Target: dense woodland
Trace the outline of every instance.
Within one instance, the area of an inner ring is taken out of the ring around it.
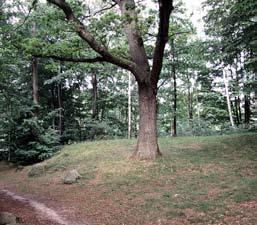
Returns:
[[[200,38],[182,0],[137,1],[129,0],[97,1],[93,4],[81,0],[15,1],[0,1],[0,142],[1,156],[8,160],[26,164],[41,161],[52,156],[62,145],[76,142],[118,138],[139,138],[134,157],[141,159],[153,159],[160,155],[156,136],[175,136],[190,135],[195,136],[250,131],[256,130],[257,112],[257,0],[236,1],[232,0],[206,0],[202,5],[207,14],[204,18],[205,28],[205,35]]]

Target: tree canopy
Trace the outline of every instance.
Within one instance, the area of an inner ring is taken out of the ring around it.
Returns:
[[[27,1],[0,1],[0,116],[0,141],[1,157],[24,164],[28,164],[44,160],[53,154],[64,144],[87,140],[133,137],[138,139],[133,158],[141,160],[154,159],[161,155],[157,140],[157,136],[202,135],[219,134],[256,129],[257,115],[257,90],[256,65],[257,52],[256,17],[257,3],[253,0],[240,1],[230,0],[206,0],[203,4],[206,14],[204,18],[205,36],[199,37],[183,1],[178,0],[140,1],[129,0],[97,1],[93,4],[78,0],[49,0],[45,2],[39,0]]]

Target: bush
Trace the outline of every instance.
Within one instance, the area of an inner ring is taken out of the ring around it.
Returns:
[[[44,160],[52,156],[59,148],[59,137],[56,131],[50,128],[41,120],[34,116],[31,112],[23,111],[16,118],[12,120],[12,126],[9,126],[8,134],[8,139],[5,141],[6,145],[10,152],[10,160],[15,163],[26,165],[36,163]]]

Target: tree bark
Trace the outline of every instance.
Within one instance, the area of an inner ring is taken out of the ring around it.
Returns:
[[[232,113],[231,104],[230,98],[229,94],[228,81],[225,69],[223,72],[223,78],[225,89],[226,94],[227,104],[229,115],[230,121],[232,128],[235,128],[235,126]]]
[[[257,115],[257,90],[255,90],[254,100],[255,110],[255,115]],[[256,89],[257,89],[257,88],[256,87]]]
[[[62,83],[60,83],[62,82],[58,83],[57,87],[57,91],[58,105],[59,112],[58,119],[58,130],[60,135],[64,134],[63,133],[63,108],[62,93]]]
[[[251,107],[250,109],[251,105],[250,99],[246,94],[244,97],[245,102],[244,106],[245,118],[245,124],[249,125],[250,121],[251,113]]]
[[[175,62],[176,64],[175,44],[175,42],[174,38],[172,38],[171,43],[171,49],[172,65],[172,69],[173,87],[173,106],[172,104],[173,112],[173,116],[171,124],[171,136],[176,137],[177,135],[177,82],[176,67]]]
[[[132,138],[131,137],[131,129],[132,131],[131,127],[132,129],[131,122],[131,75],[129,74],[128,90],[128,139]]]
[[[188,119],[190,124],[192,123],[193,117],[193,93],[191,91],[191,84],[188,74],[187,77],[187,91],[188,107]]]
[[[61,80],[60,80],[57,85],[57,93],[58,107],[59,111],[58,120],[58,130],[60,135],[62,135],[64,130],[63,112],[63,100],[62,91],[63,93],[62,87],[63,85]],[[59,74],[61,75],[63,71],[63,62],[60,62],[59,67]]]
[[[38,91],[39,93],[38,80],[38,59],[36,57],[32,57],[32,82],[33,102],[35,105],[39,105],[39,95]]]
[[[255,71],[254,80],[255,78],[254,83],[254,90],[255,88],[254,95],[254,111],[253,116],[254,114],[254,119],[257,120],[257,71]]]
[[[238,104],[239,106],[238,99],[236,96],[234,99],[234,111],[236,118],[236,125],[238,126],[240,124],[239,111]]]
[[[241,102],[240,96],[238,96],[238,108],[239,118],[240,124],[242,121],[242,115]]]
[[[139,122],[139,132],[136,150],[131,157],[142,160],[152,160],[157,158],[161,153],[158,146],[157,137],[157,112],[156,114],[157,108],[157,103],[156,92],[151,85],[145,83],[141,83],[138,85],[139,97],[139,111],[140,115]]]
[[[98,84],[96,75],[93,71],[91,79],[93,80],[91,80],[92,86],[92,118],[93,120],[97,120],[98,118],[97,100]]]
[[[173,71],[173,98],[174,98],[173,101],[173,119],[172,132],[172,136],[175,137],[177,136],[177,83],[176,70],[174,65],[173,68],[174,66]]]
[[[35,115],[36,117],[39,111],[38,104],[39,106],[39,98],[38,77],[38,58],[34,56],[33,56],[31,60],[32,72],[32,92],[33,102],[36,107],[35,112],[34,110]],[[36,35],[36,25],[34,22],[31,31],[33,37],[37,36]]]
[[[53,84],[51,84],[51,97],[52,109],[55,110],[56,109],[55,96],[55,85]],[[52,122],[52,128],[55,129],[56,129],[55,124],[55,117],[53,117]]]

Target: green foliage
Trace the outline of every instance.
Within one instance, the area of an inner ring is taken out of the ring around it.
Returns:
[[[31,164],[37,162],[39,162],[51,157],[59,148],[59,137],[56,131],[50,128],[46,128],[44,122],[36,117],[32,116],[34,112],[28,110],[19,112],[20,115],[12,120],[12,126],[9,130],[5,131],[10,134],[8,141],[8,146],[10,153],[10,160],[22,164]]]

